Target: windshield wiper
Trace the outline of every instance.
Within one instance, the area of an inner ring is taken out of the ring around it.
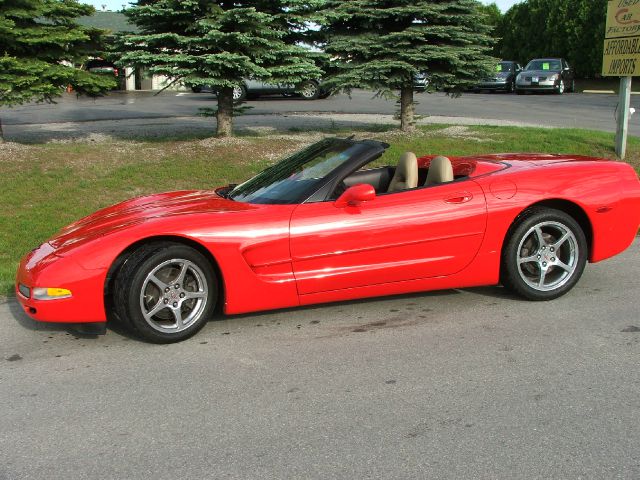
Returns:
[[[233,190],[238,184],[230,184],[218,190],[216,193],[223,198],[231,200],[233,200],[232,196],[231,198],[231,193]]]

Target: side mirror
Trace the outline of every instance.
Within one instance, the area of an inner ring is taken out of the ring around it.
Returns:
[[[334,205],[338,208],[344,208],[349,206],[356,207],[360,205],[361,203],[374,200],[376,196],[374,187],[368,184],[358,184],[348,188],[336,201]]]

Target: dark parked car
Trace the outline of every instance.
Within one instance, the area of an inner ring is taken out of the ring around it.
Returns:
[[[99,58],[95,58],[87,61],[85,65],[85,69],[90,72],[95,73],[105,74],[112,75],[118,77],[119,73],[118,69],[113,62]]]
[[[426,91],[430,84],[430,75],[427,73],[419,73],[414,76],[414,89],[418,91]]]
[[[241,101],[247,98],[255,98],[265,95],[279,95],[292,96],[297,95],[308,100],[314,100],[320,98],[325,98],[329,96],[329,92],[322,89],[320,82],[311,80],[298,85],[289,85],[271,84],[263,81],[246,79],[242,84],[235,87],[233,93],[235,101]],[[191,87],[193,92],[197,93],[204,92],[211,92],[215,93],[215,89],[208,86],[200,85],[195,85]]]
[[[524,70],[516,77],[516,93],[523,94],[529,91],[550,91],[560,94],[575,91],[575,76],[573,70],[564,58],[544,58],[531,60]]]
[[[491,77],[484,80],[477,85],[474,89],[475,93],[481,90],[503,90],[512,93],[515,89],[516,76],[523,69],[517,62],[511,61],[501,61],[496,67],[496,71]]]

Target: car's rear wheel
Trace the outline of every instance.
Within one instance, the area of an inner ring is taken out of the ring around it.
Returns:
[[[320,97],[320,89],[317,83],[312,81],[308,81],[300,85],[299,90],[298,88],[299,95],[303,98],[307,100],[314,100]]]
[[[578,281],[582,274],[586,264],[588,253],[586,237],[580,226],[570,215],[558,210],[547,208],[531,208],[522,214],[519,219],[510,230],[502,253],[501,266],[501,281],[504,286],[530,300],[551,300],[567,293]]]
[[[135,331],[146,340],[156,343],[171,343],[186,339],[198,332],[206,323],[216,306],[218,294],[218,281],[210,263],[200,252],[181,244],[166,243],[142,246],[129,257],[116,277],[113,304],[118,317],[128,322]]]

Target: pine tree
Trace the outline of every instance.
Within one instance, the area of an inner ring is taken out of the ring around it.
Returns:
[[[81,4],[74,0],[1,0],[0,5],[0,105],[12,106],[31,101],[42,101],[51,102],[64,91],[64,87],[70,85],[80,94],[97,96],[116,85],[114,79],[92,73],[70,66],[81,62],[98,47],[101,31],[78,26],[74,21],[77,17],[90,14],[94,11],[93,7]],[[3,141],[1,118],[0,120],[0,142]]]
[[[414,129],[414,76],[419,73],[427,73],[430,77],[430,88],[445,88],[458,92],[482,78],[495,66],[495,60],[488,55],[493,42],[488,34],[490,30],[476,0],[351,0],[347,2],[340,0],[328,0],[323,28],[327,39],[326,52],[337,59],[335,63],[337,72],[327,83],[335,90],[349,90],[353,88],[368,88],[376,90],[381,94],[389,94],[393,91],[400,91],[400,117],[402,131]]]
[[[133,65],[146,68],[149,73],[164,75],[187,84],[212,86],[217,92],[218,104],[216,115],[218,136],[232,135],[234,102],[233,88],[249,78],[277,84],[298,84],[304,81],[319,78],[322,73],[313,62],[311,53],[296,43],[304,26],[304,18],[312,2],[297,0],[260,0],[256,1],[204,0],[140,0],[136,6],[126,11],[130,19],[137,24],[142,34],[125,36],[125,53],[119,62],[123,65]]]

